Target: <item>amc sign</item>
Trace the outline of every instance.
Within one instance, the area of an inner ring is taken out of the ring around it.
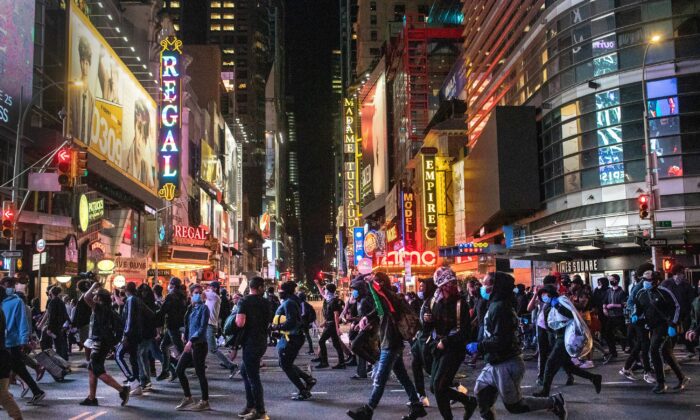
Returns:
[[[437,265],[438,259],[436,253],[432,251],[426,251],[422,252],[416,251],[392,251],[387,253],[387,255],[381,259],[380,264],[382,266],[398,266],[403,267],[409,262],[412,266],[433,266]]]

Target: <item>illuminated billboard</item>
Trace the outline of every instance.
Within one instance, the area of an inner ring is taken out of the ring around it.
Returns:
[[[181,163],[180,153],[181,145],[181,126],[182,122],[181,107],[181,81],[182,67],[181,63],[182,41],[173,36],[171,36],[161,41],[160,66],[160,87],[161,103],[159,124],[160,128],[158,150],[158,161],[160,170],[158,174],[159,188],[158,195],[165,200],[172,201],[175,197],[180,195]]]
[[[0,52],[0,126],[16,129],[19,117],[20,96],[22,96],[23,107],[27,107],[32,97],[32,89],[34,32],[35,0],[0,0]]]
[[[438,224],[437,197],[437,179],[436,160],[434,154],[428,154],[422,153],[423,186],[422,194],[423,202],[423,226],[425,230],[426,239],[434,239],[436,236],[436,231]]]
[[[346,98],[344,101],[344,139],[343,143],[344,163],[343,177],[344,207],[345,225],[349,236],[352,235],[353,229],[358,226],[360,222],[359,218],[360,214],[359,205],[359,185],[358,180],[359,176],[358,165],[359,161],[357,131],[358,126],[356,101],[352,98]]]
[[[68,110],[67,131],[77,142],[87,146],[90,152],[151,192],[156,193],[158,165],[156,159],[157,106],[155,102],[81,11],[74,7],[69,7],[69,52],[67,73],[69,82],[67,106]]]
[[[361,102],[361,128],[362,150],[361,190],[362,200],[364,205],[388,192],[388,168],[386,106],[386,81],[385,76],[383,72]]]
[[[210,146],[206,140],[202,140],[201,145],[201,169],[200,176],[201,180],[205,182],[217,190],[217,192],[223,192],[223,170],[221,162],[218,156],[218,152]]]

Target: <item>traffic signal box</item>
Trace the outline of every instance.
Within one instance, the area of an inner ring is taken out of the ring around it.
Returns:
[[[12,239],[14,234],[14,228],[16,221],[16,211],[14,203],[10,201],[4,201],[2,211],[2,238],[7,239]]]
[[[73,155],[73,151],[70,147],[66,147],[59,150],[56,156],[57,162],[58,179],[59,183],[62,187],[70,188],[73,184],[73,161],[74,163]]]
[[[643,195],[639,195],[637,200],[638,204],[639,215],[640,219],[648,219],[649,217],[649,208],[650,196],[646,194],[641,194]]]

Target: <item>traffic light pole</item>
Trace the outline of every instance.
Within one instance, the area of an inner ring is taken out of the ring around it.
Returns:
[[[650,233],[650,239],[656,239],[656,218],[655,213],[657,208],[657,200],[654,179],[651,142],[649,137],[647,92],[646,81],[646,62],[647,56],[650,46],[655,43],[649,40],[646,45],[643,57],[642,66],[642,79],[643,109],[643,129],[645,145],[646,184],[646,187],[650,198],[649,203],[649,219],[651,224]],[[660,271],[661,264],[658,260],[657,246],[651,246],[651,261],[655,268]]]

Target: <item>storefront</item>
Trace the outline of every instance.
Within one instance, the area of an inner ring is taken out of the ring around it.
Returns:
[[[607,277],[613,274],[619,275],[621,279],[621,284],[625,289],[632,282],[635,271],[638,266],[649,261],[649,257],[644,254],[632,254],[634,255],[615,256],[599,259],[577,259],[557,262],[550,265],[552,270],[569,276],[580,275],[584,282],[595,288],[599,278]]]

